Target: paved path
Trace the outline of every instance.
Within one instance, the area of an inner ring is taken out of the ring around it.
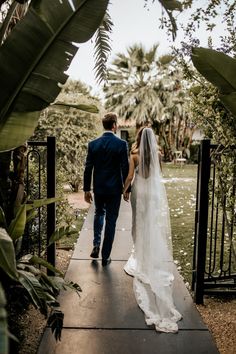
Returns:
[[[42,339],[38,354],[176,354],[218,354],[217,350],[211,335],[202,320],[179,274],[176,272],[174,288],[174,297],[177,308],[183,314],[183,318],[179,323],[179,330],[178,334],[157,333],[152,326],[147,326],[142,312],[137,305],[132,291],[132,278],[126,275],[123,269],[126,260],[128,259],[132,244],[131,239],[131,214],[130,205],[123,201],[117,225],[117,230],[112,253],[112,263],[106,267],[101,267],[101,260],[93,261],[89,258],[92,246],[92,238],[93,208],[91,207],[84,224],[68,269],[66,277],[81,285],[83,291],[80,298],[73,292],[67,291],[62,293],[59,300],[65,316],[61,342],[56,343],[48,327],[45,332]]]

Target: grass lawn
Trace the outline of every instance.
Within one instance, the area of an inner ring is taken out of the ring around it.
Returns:
[[[171,164],[163,164],[163,175],[166,180],[165,184],[169,203],[172,232],[173,251],[174,259],[178,269],[184,278],[186,283],[191,284],[192,270],[193,243],[194,239],[194,226],[195,210],[196,194],[197,172],[197,165],[185,165],[181,167]]]

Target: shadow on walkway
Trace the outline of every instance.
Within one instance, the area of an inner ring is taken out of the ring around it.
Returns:
[[[132,278],[123,271],[123,267],[128,257],[132,247],[131,234],[131,209],[128,203],[122,202],[112,254],[112,263],[106,267],[102,267],[101,260],[93,261],[89,257],[92,247],[93,232],[92,228],[93,222],[93,208],[91,207],[82,229],[65,277],[81,285],[82,293],[80,297],[72,291],[61,292],[60,298],[61,308],[65,315],[61,342],[56,343],[50,329],[46,328],[37,354],[177,354],[217,354],[218,352],[211,335],[204,324],[180,276],[176,271],[174,289],[174,297],[176,306],[183,316],[182,320],[178,322],[179,328],[178,334],[162,333],[155,332],[154,326],[147,326],[142,312],[137,305],[133,292],[132,283]]]

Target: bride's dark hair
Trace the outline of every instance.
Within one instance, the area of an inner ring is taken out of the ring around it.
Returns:
[[[152,129],[145,126],[144,126],[140,128],[136,136],[136,139],[131,149],[131,154],[135,154],[139,152],[140,148],[141,138],[145,139],[145,144],[143,144],[143,150],[142,152],[144,156],[144,159],[142,163],[142,166],[140,166],[140,173],[144,178],[148,178],[150,174],[151,157],[150,144],[149,137],[148,139],[147,133],[148,129]],[[142,135],[145,134],[145,136]]]
[[[145,139],[145,143],[142,144],[143,148],[143,151],[142,151],[144,158],[142,163],[140,167],[140,172],[142,176],[142,177],[147,178],[149,177],[150,173],[151,157],[150,144],[149,140],[147,136],[147,129],[143,129],[142,132],[140,139],[140,143],[142,138],[144,142],[144,138]],[[143,127],[146,128],[148,127]]]
[[[145,127],[144,125],[143,127],[141,127],[138,131],[137,135],[136,136],[135,142],[132,145],[131,150],[131,154],[134,154],[138,152],[141,140],[142,133]]]

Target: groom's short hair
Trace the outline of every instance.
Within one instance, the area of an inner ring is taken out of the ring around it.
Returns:
[[[114,123],[117,124],[117,115],[115,113],[111,112],[110,112],[106,114],[105,114],[102,120],[103,125],[104,129],[109,130],[111,130],[113,126]]]

